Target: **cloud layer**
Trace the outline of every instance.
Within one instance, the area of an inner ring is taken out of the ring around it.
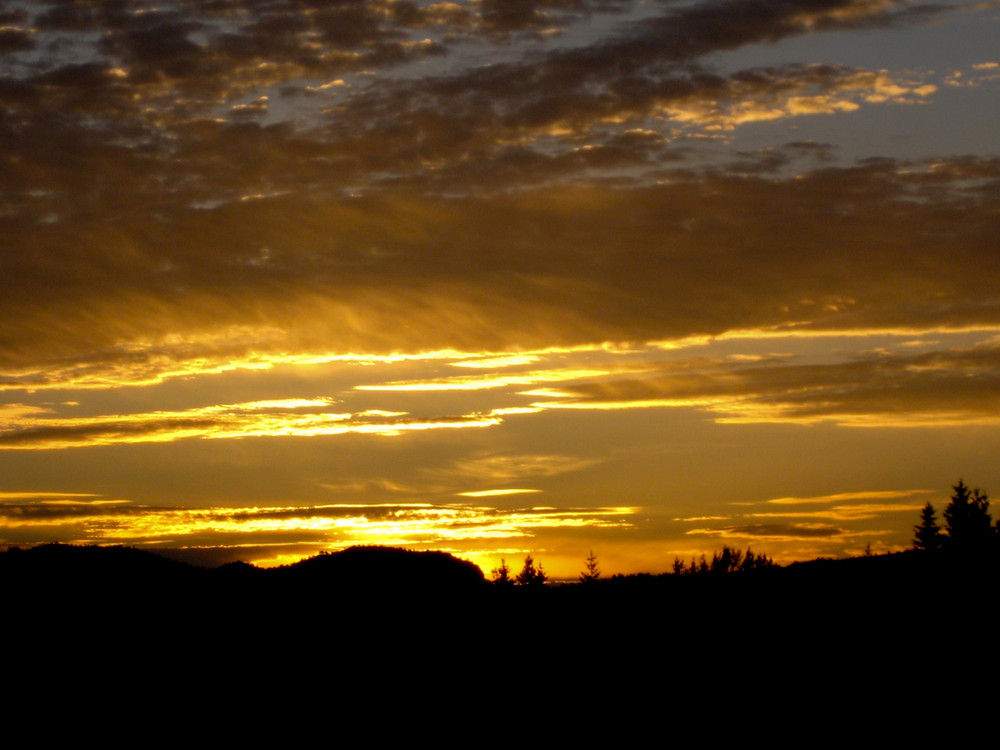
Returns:
[[[838,325],[885,325],[901,314],[957,325],[997,319],[982,285],[995,261],[986,250],[994,222],[997,160],[989,157],[874,163],[802,173],[795,165],[824,154],[821,144],[793,144],[708,173],[691,158],[698,139],[751,123],[927,100],[936,87],[914,75],[810,62],[716,73],[706,63],[714,53],[814,32],[915,23],[945,13],[944,8],[881,0],[769,0],[642,5],[629,2],[410,3],[404,2],[234,2],[208,4],[40,3],[7,12],[0,83],[4,254],[0,362],[7,382],[44,384],[84,374],[148,378],[288,351],[382,352],[453,348],[475,350],[673,336],[836,316]]]
[[[139,2],[42,0],[0,4],[0,456],[91,454],[97,463],[131,450],[275,441],[416,444],[463,446],[450,459],[354,473],[342,483],[482,499],[557,492],[561,481],[598,474],[612,459],[545,440],[570,415],[660,410],[721,425],[817,425],[933,428],[995,425],[1000,387],[997,218],[1000,213],[1000,154],[963,151],[964,134],[994,120],[998,62],[978,55],[975,39],[946,45],[956,30],[994,28],[996,4],[891,0],[251,0]],[[727,526],[753,537],[842,537],[833,518],[788,521],[743,518]],[[40,487],[26,478],[0,490],[105,496],[92,485]],[[337,484],[328,471],[303,469],[317,487]],[[23,512],[38,522],[56,506],[27,504]]]

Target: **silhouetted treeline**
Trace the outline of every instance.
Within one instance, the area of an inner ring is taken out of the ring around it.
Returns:
[[[1000,519],[994,526],[986,493],[978,488],[970,489],[961,478],[955,486],[943,514],[945,525],[943,530],[938,522],[935,507],[928,501],[921,512],[920,521],[914,528],[913,549],[925,553],[940,553],[967,558],[979,558],[1000,555]]]
[[[54,544],[0,553],[0,592],[6,612],[81,628],[115,621],[141,632],[188,633],[207,627],[230,639],[236,627],[245,639],[263,637],[269,628],[352,628],[357,637],[389,627],[478,630],[485,626],[516,629],[526,622],[576,630],[580,627],[620,629],[620,622],[673,622],[697,616],[699,629],[712,628],[701,620],[724,622],[736,612],[764,614],[756,629],[785,617],[830,620],[898,617],[915,611],[931,625],[944,613],[977,611],[986,602],[981,593],[994,587],[1000,570],[1000,533],[990,517],[986,494],[957,483],[940,527],[933,506],[925,506],[915,530],[914,549],[901,553],[777,566],[766,554],[725,546],[710,557],[675,561],[671,573],[603,576],[597,556],[591,552],[576,583],[553,585],[542,564],[529,555],[516,573],[503,559],[487,581],[477,566],[442,552],[418,552],[386,547],[359,547],[315,556],[291,565],[266,570],[239,562],[212,569],[200,568],[133,548],[60,545]]]
[[[923,684],[949,664],[980,663],[983,625],[993,618],[991,592],[1000,577],[997,556],[968,556],[916,551],[777,566],[767,556],[726,547],[694,566],[679,562],[674,573],[605,576],[593,551],[584,561],[578,583],[554,586],[533,556],[517,572],[505,564],[507,585],[489,585],[478,568],[444,553],[365,547],[321,555],[281,568],[261,569],[241,562],[206,570],[131,548],[46,545],[0,553],[1,628],[9,651],[24,654],[34,663],[44,654],[53,675],[110,663],[137,688],[166,674],[178,697],[188,695],[193,683],[205,691],[240,694],[333,676],[345,691],[379,697],[388,684],[423,695],[436,683],[469,685],[473,679],[510,685],[530,675],[561,675],[570,688],[592,684],[648,686],[650,677],[686,685],[691,678],[723,679],[731,674],[772,675],[799,687],[840,674],[848,683],[869,679],[872,664],[885,676],[918,668]],[[925,658],[926,641],[938,633],[969,634],[953,639],[951,660]],[[367,692],[357,676],[378,676]],[[961,512],[947,514],[953,530]]]
[[[766,555],[755,553],[748,547],[745,552],[725,545],[721,552],[714,553],[710,562],[703,554],[697,559],[693,557],[686,567],[680,558],[675,558],[672,570],[674,574],[684,575],[721,574],[759,570],[774,567],[774,561]]]
[[[548,580],[548,576],[541,563],[536,564],[533,558],[529,553],[526,557],[521,571],[515,575],[507,564],[505,559],[501,557],[501,565],[491,570],[490,583],[499,588],[506,588],[514,586],[528,586],[535,587],[544,586]]]

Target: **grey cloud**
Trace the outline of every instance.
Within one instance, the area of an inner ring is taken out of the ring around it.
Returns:
[[[8,27],[4,28],[0,28],[0,54],[32,50],[36,47],[36,43],[30,31],[17,28]]]
[[[751,118],[744,108],[751,101],[758,110],[781,110],[784,101],[813,99],[817,107],[832,110],[855,95],[860,79],[875,76],[855,68],[827,65],[790,65],[783,68],[752,69],[725,76],[680,71],[595,91],[587,87],[573,88],[574,84],[547,84],[534,96],[519,77],[507,71],[498,76],[504,82],[484,97],[479,93],[434,92],[438,104],[424,103],[425,93],[411,90],[387,109],[383,99],[360,97],[337,111],[336,139],[354,143],[352,151],[360,155],[374,151],[385,164],[392,163],[398,180],[448,192],[537,184],[552,180],[578,179],[587,170],[613,174],[616,169],[631,167],[633,178],[643,174],[634,168],[663,166],[680,155],[662,134],[652,138],[639,136],[648,117],[676,118],[675,128],[731,128],[742,117]],[[757,175],[784,165],[758,162],[751,171]],[[558,140],[547,134],[553,129],[559,130]],[[436,164],[434,171],[423,167],[428,161]],[[443,117],[446,108],[459,117]],[[513,140],[518,146],[500,146]]]
[[[566,93],[520,104],[512,88],[506,96],[514,110],[505,113],[503,95],[487,104],[467,97],[421,103],[413,90],[386,94],[381,89],[351,99],[331,114],[328,128],[302,131],[286,123],[263,127],[252,122],[221,123],[206,117],[136,120],[120,135],[51,116],[31,115],[29,128],[15,123],[1,135],[18,161],[0,183],[11,198],[8,211],[27,216],[58,215],[86,210],[152,210],[164,200],[191,204],[283,190],[344,190],[394,184],[450,193],[547,183],[593,173],[614,175],[616,170],[659,167],[679,157],[666,140],[602,127],[603,120],[633,119],[637,125],[658,106],[704,107],[706,122],[725,120],[727,103],[802,93],[810,89],[830,93],[856,78],[857,70],[827,66],[803,66],[779,70],[749,71],[727,79],[709,76],[672,78],[648,83],[624,93]],[[103,106],[110,116],[136,106],[129,96],[129,88],[112,69],[96,64],[62,66],[35,80],[0,87],[0,95],[20,109],[33,107],[81,113]],[[234,105],[227,111],[234,120],[245,120],[277,108],[260,97]],[[550,125],[581,127],[586,138],[563,135],[552,143],[533,143]],[[519,146],[503,144],[528,139]]]
[[[630,6],[630,0],[483,0],[480,4],[482,26],[489,32],[505,33],[545,27],[549,28],[562,26],[570,22],[572,18],[580,14],[607,13],[620,12]]]
[[[997,160],[944,158],[932,166],[888,161],[809,172],[792,181],[781,176],[792,151],[824,153],[812,144],[795,146],[710,171],[674,168],[684,153],[667,129],[643,130],[643,118],[663,107],[694,103],[724,118],[726,104],[806,93],[837,94],[865,72],[840,66],[793,65],[720,75],[699,67],[704,54],[834,26],[880,22],[912,6],[852,0],[744,1],[661,5],[663,15],[570,49],[545,41],[504,41],[510,62],[441,74],[432,67],[393,77],[374,65],[432,55],[460,44],[445,32],[454,25],[465,40],[482,20],[473,5],[282,2],[166,3],[161,10],[97,1],[48,5],[31,21],[47,53],[11,52],[0,79],[0,228],[6,245],[0,263],[0,383],[25,386],[128,369],[144,377],[199,353],[155,343],[173,333],[186,340],[228,327],[268,330],[238,345],[239,352],[291,349],[411,350],[442,346],[505,348],[600,340],[635,340],[808,320],[819,326],[991,323],[999,316],[993,289]],[[531,19],[621,10],[630,3],[519,2],[507,28],[527,28]],[[282,98],[276,87],[299,89],[369,65],[373,71],[314,97]],[[436,36],[430,45],[406,46],[430,31]],[[308,99],[307,114],[293,122],[293,110]]]
[[[17,26],[25,23],[29,18],[27,12],[22,8],[14,8],[6,10],[0,10],[0,24],[7,26]]]
[[[146,12],[151,9],[153,3],[143,2],[133,3],[131,7],[115,0],[80,0],[70,3],[63,3],[51,0],[44,4],[50,7],[36,15],[34,22],[39,28],[66,31],[80,31],[119,28],[130,23],[138,11]]]
[[[293,124],[281,96],[312,90],[340,74],[403,64],[446,52],[453,43],[446,37],[422,40],[423,31],[452,23],[463,6],[362,3],[180,3],[126,12],[120,4],[96,2],[53,6],[35,19],[41,35],[50,41],[80,39],[0,76],[0,100],[10,111],[0,119],[0,143],[8,156],[0,182],[6,213],[51,222],[76,213],[156,212],[163,202],[197,204],[286,189],[349,192],[382,184],[447,192],[495,189],[584,175],[633,171],[677,158],[661,145],[630,138],[607,122],[640,121],[660,108],[684,101],[710,102],[771,96],[812,86],[828,91],[855,71],[804,66],[719,77],[699,68],[696,59],[708,52],[806,30],[793,19],[854,10],[861,19],[883,11],[856,1],[702,3],[674,10],[664,5],[664,16],[624,30],[616,37],[570,49],[542,49],[515,62],[405,78],[378,75],[325,91],[326,122],[315,119],[320,103]],[[629,3],[551,2],[501,3],[518,18],[556,10],[568,16],[625,8]],[[80,35],[84,30],[103,32],[95,43]],[[548,135],[553,127],[572,129],[576,134]],[[269,117],[263,128],[250,121]]]
[[[508,65],[496,65],[433,82],[433,91],[450,95],[473,91],[496,95],[517,84],[523,98],[532,99],[537,93],[580,90],[595,80],[608,81],[621,88],[647,82],[636,75],[661,73],[681,63],[688,64],[707,54],[758,42],[772,42],[782,37],[806,32],[811,28],[829,28],[877,23],[899,8],[868,0],[721,0],[690,5],[632,25],[610,40],[567,50],[553,50],[536,59]]]

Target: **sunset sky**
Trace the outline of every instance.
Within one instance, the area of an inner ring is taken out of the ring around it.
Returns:
[[[272,565],[359,543],[447,550],[489,569],[532,553],[553,575],[576,576],[592,549],[605,572],[667,571],[674,559],[747,544],[780,562],[908,547],[924,502],[942,508],[957,480],[1000,494],[1000,2],[901,0],[0,0],[0,546],[56,541],[188,550],[191,560]]]

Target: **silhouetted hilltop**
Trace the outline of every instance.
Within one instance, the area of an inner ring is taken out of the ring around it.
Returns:
[[[73,589],[140,584],[144,586],[169,583],[192,583],[201,570],[184,563],[171,560],[151,552],[125,546],[82,546],[62,544],[46,544],[22,550],[15,548],[0,554],[0,578],[7,589],[30,586],[48,589]]]
[[[8,611],[31,614],[36,619],[110,624],[129,623],[149,634],[190,637],[208,627],[224,639],[242,638],[244,642],[305,626],[318,633],[349,628],[366,637],[379,628],[447,632],[480,632],[483,623],[517,632],[523,622],[535,622],[573,643],[584,644],[597,632],[655,639],[666,624],[688,623],[699,641],[725,637],[737,621],[744,635],[769,643],[790,639],[789,627],[836,630],[867,621],[937,627],[953,616],[971,622],[985,615],[998,574],[997,558],[914,552],[835,560],[822,560],[727,573],[612,576],[570,586],[488,586],[479,567],[445,553],[382,547],[359,547],[320,555],[272,570],[238,562],[208,571],[132,548],[47,545],[0,553],[0,594]]]
[[[475,564],[438,551],[415,551],[384,547],[354,547],[338,552],[321,554],[281,568],[263,569],[239,562],[208,570],[134,548],[118,546],[101,547],[52,544],[0,552],[0,586],[8,600],[17,599],[29,604],[99,600],[104,605],[123,606],[128,603],[184,606],[189,602],[201,607],[240,606],[242,601],[263,603],[278,597],[284,606],[311,606],[314,601],[327,605],[329,595],[350,596],[413,593],[465,591],[485,587],[484,575]]]
[[[272,576],[307,584],[321,581],[325,584],[352,589],[452,589],[473,588],[485,585],[485,579],[481,570],[474,564],[441,551],[415,551],[392,547],[372,546],[356,546],[338,552],[324,553],[271,571]]]

